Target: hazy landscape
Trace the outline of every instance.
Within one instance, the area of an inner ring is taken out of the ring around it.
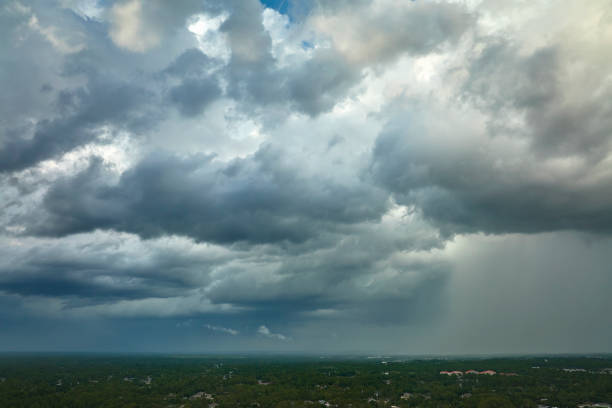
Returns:
[[[608,401],[612,400],[612,358],[608,356],[573,357],[453,358],[424,358],[389,356],[269,356],[237,355],[225,356],[163,355],[151,356],[133,355],[3,355],[0,360],[0,399],[2,406],[19,407],[302,407],[473,407],[477,408],[546,407],[581,407],[610,408]]]

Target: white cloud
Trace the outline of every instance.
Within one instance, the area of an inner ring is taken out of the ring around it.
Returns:
[[[265,337],[278,340],[285,341],[291,339],[279,333],[272,333],[265,325],[261,325],[258,329],[257,333]]]
[[[200,50],[210,57],[214,58],[218,58],[227,63],[231,55],[231,50],[227,43],[225,34],[220,32],[219,28],[223,22],[227,19],[228,15],[224,13],[213,17],[204,14],[200,14],[193,17],[193,21],[187,27],[190,32],[195,36],[198,41]]]
[[[144,52],[158,45],[161,40],[159,33],[153,27],[149,26],[143,15],[143,6],[141,0],[130,0],[125,2],[114,4],[111,10],[111,25],[110,36],[114,43],[118,46],[134,52]]]
[[[211,330],[228,334],[235,336],[239,334],[239,331],[234,329],[217,326],[215,326],[208,324],[206,324],[203,326]]]
[[[315,14],[309,22],[317,33],[330,39],[333,46],[349,60],[357,64],[378,64],[387,62],[406,52],[418,54],[428,53],[436,49],[447,40],[453,43],[457,42],[467,27],[470,17],[464,8],[458,5],[441,2],[401,2],[390,0],[382,0],[359,6],[342,8],[336,13]]]

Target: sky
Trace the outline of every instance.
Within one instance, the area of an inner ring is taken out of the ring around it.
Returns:
[[[612,3],[608,0],[406,0],[183,0],[7,0],[0,3],[0,351],[372,353],[419,355],[612,352]]]

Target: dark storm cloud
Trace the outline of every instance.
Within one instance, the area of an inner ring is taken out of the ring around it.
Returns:
[[[475,99],[477,103],[486,108],[497,110],[510,106],[521,109],[538,107],[553,102],[558,95],[558,82],[555,74],[558,66],[558,51],[553,47],[545,47],[527,55],[520,55],[519,50],[504,40],[498,40],[487,44],[478,56],[472,60],[469,69],[469,77],[465,84],[466,96]]]
[[[524,232],[529,233],[545,231],[572,229],[606,233],[612,231],[612,217],[610,210],[612,190],[608,181],[583,185],[572,179],[550,180],[538,177],[539,168],[528,164],[520,169],[500,169],[495,162],[495,157],[483,157],[478,151],[460,152],[445,151],[443,146],[414,146],[411,132],[424,132],[422,136],[426,137],[428,131],[401,126],[389,128],[379,136],[373,153],[372,170],[374,177],[396,195],[399,202],[415,206],[447,234],[481,231],[491,233]],[[428,152],[431,147],[434,153]]]
[[[182,115],[189,116],[195,116],[202,113],[207,106],[221,95],[221,90],[217,82],[213,79],[203,78],[205,79],[187,79],[182,81],[181,84],[172,88],[169,93],[171,102],[176,104]]]
[[[33,228],[32,232],[50,235],[62,235],[93,230],[98,228],[132,232],[145,237],[152,237],[168,234],[182,234],[199,240],[227,243],[242,241],[257,243],[284,241],[300,242],[316,236],[322,231],[363,221],[379,219],[387,206],[385,196],[377,189],[364,184],[343,185],[326,178],[310,178],[302,176],[298,169],[285,162],[280,151],[266,146],[252,156],[227,163],[215,162],[212,157],[200,155],[183,159],[175,156],[158,154],[151,156],[123,174],[117,184],[107,184],[101,162],[96,161],[85,171],[52,187],[43,202],[51,217],[45,223]]]
[[[338,101],[343,99],[351,87],[355,85],[362,76],[359,70],[350,64],[339,54],[329,51],[322,51],[316,53],[313,57],[293,72],[287,73],[287,85],[290,97],[294,102],[298,110],[313,116],[332,109]],[[318,69],[322,66],[326,66],[324,70]]]
[[[83,44],[80,35],[82,27],[78,20],[69,14],[43,8],[39,11],[15,2],[4,4],[0,9],[0,22],[2,38],[6,39],[0,46],[0,80],[3,85],[3,91],[0,96],[0,172],[22,169],[43,158],[52,157],[54,153],[70,147],[78,136],[71,132],[64,139],[61,135],[71,128],[71,121],[79,122],[78,118],[64,118],[52,119],[55,115],[53,107],[63,102],[52,92],[42,90],[56,88],[55,83],[62,83],[62,76],[57,74],[62,70],[65,48],[73,52],[81,48]],[[61,24],[61,30],[55,29],[52,39],[43,28],[51,24]],[[68,43],[74,38],[78,38],[78,45],[73,47]],[[47,153],[50,148],[53,152]]]
[[[410,262],[395,266],[390,259],[393,255],[385,251],[378,253],[374,251],[366,252],[369,259],[360,263],[356,260],[350,263],[343,260],[347,246],[339,246],[322,255],[317,252],[301,254],[296,261],[287,260],[281,265],[279,278],[260,286],[256,292],[252,289],[258,282],[257,278],[238,273],[213,284],[205,293],[215,303],[228,303],[246,308],[245,316],[257,316],[268,321],[286,322],[291,319],[315,319],[363,322],[376,325],[407,323],[421,324],[437,318],[447,305],[444,297],[447,292],[451,267],[447,263],[434,261],[426,263]],[[389,275],[381,274],[381,269],[393,272]],[[368,241],[368,236],[362,236],[363,241]]]
[[[611,100],[612,86],[604,81],[593,95],[581,89],[575,78],[567,76],[560,46],[555,44],[526,53],[506,41],[485,38],[483,49],[472,58],[468,67],[468,75],[459,92],[465,103],[474,104],[486,120],[486,130],[469,124],[482,119],[474,114],[465,118],[458,118],[449,111],[424,112],[417,103],[407,103],[389,122],[378,138],[373,150],[371,170],[375,180],[386,186],[401,203],[414,206],[447,234],[470,232],[504,233],[515,232],[531,233],[560,230],[578,230],[607,233],[612,232],[612,215],[609,210],[612,200],[612,190],[609,176],[591,177],[602,166],[612,140]],[[448,126],[437,124],[434,115],[444,116]],[[605,70],[598,67],[590,74],[605,76]],[[462,139],[463,143],[459,146],[453,141]]]
[[[186,50],[173,61],[164,71],[165,74],[181,78],[198,78],[203,76],[206,74],[206,70],[214,66],[215,62],[212,58],[209,57],[197,48],[191,48]]]
[[[175,104],[181,114],[185,116],[195,116],[202,113],[209,104],[220,97],[222,92],[217,79],[207,72],[218,63],[213,60],[197,49],[189,49],[183,53],[163,71],[168,76],[180,79],[180,83],[172,87],[169,91],[168,97],[171,103]]]
[[[443,299],[451,266],[442,260],[413,258],[400,252],[407,249],[430,249],[440,242],[430,230],[416,233],[401,222],[389,222],[383,227],[378,223],[366,223],[356,227],[349,240],[344,233],[332,234],[333,245],[254,246],[233,251],[176,237],[143,241],[129,234],[99,232],[56,239],[27,238],[18,246],[11,247],[11,241],[4,241],[0,254],[0,301],[14,299],[19,305],[19,313],[29,313],[22,306],[35,301],[52,316],[63,313],[84,317],[107,316],[207,316],[210,320],[218,314],[219,322],[232,321],[238,328],[256,321],[283,327],[289,322],[314,321],[352,321],[376,325],[405,323],[418,324],[438,318],[445,304]],[[230,316],[221,316],[224,305],[230,305],[235,312]],[[427,306],[427,299],[436,301],[436,307]]]
[[[87,87],[71,91],[60,92],[56,101],[59,111],[63,113],[60,117],[41,121],[37,124],[33,135],[30,139],[14,131],[4,142],[0,150],[0,171],[10,171],[21,170],[48,158],[54,158],[75,148],[98,139],[104,133],[99,128],[106,125],[113,127],[127,128],[137,132],[150,127],[154,115],[147,103],[153,95],[145,89],[123,82],[117,82],[96,76],[89,81]]]
[[[342,0],[290,1],[281,16],[254,0],[204,1],[125,0],[94,2],[21,0],[0,7],[0,79],[4,86],[0,98],[0,315],[10,332],[0,338],[0,348],[47,347],[54,341],[65,348],[202,351],[203,347],[233,349],[314,350],[381,349],[396,352],[443,352],[528,350],[530,344],[567,352],[580,344],[606,349],[609,332],[596,326],[606,314],[610,241],[602,233],[612,232],[612,177],[609,154],[612,140],[612,93],[607,0],[569,1],[562,12],[543,3],[523,4],[520,13],[506,3]],[[577,290],[589,295],[570,302]],[[568,327],[582,336],[563,336]],[[598,341],[584,341],[585,331]]]
[[[336,233],[325,233],[309,245],[298,245],[286,247],[281,250],[261,250],[270,257],[268,262],[235,269],[217,277],[206,291],[207,297],[216,303],[229,303],[245,307],[253,315],[264,316],[269,320],[286,320],[298,315],[315,318],[364,321],[381,323],[415,321],[434,317],[439,309],[425,307],[425,298],[440,299],[446,289],[446,283],[451,269],[450,265],[432,255],[426,260],[408,254],[422,251],[423,255],[442,244],[435,232],[423,225],[421,230],[400,220],[390,220],[381,224],[377,222],[364,223]]]
[[[215,260],[182,253],[172,247],[167,249],[143,246],[120,236],[108,236],[96,241],[89,239],[83,241],[78,239],[65,241],[60,245],[51,241],[37,242],[28,247],[6,248],[2,250],[4,260],[0,265],[0,291],[9,294],[24,296],[40,296],[62,298],[77,298],[86,303],[97,303],[125,299],[136,299],[152,297],[166,297],[184,293],[196,283],[203,284],[207,282],[207,269],[214,264]]]
[[[18,247],[3,246],[0,267],[0,296],[16,296],[25,302],[32,297],[62,302],[60,312],[69,312],[78,316],[112,315],[196,316],[215,313],[215,307],[229,306],[241,312],[232,318],[234,322],[264,321],[284,326],[288,321],[315,320],[355,321],[378,325],[409,322],[415,324],[437,318],[444,305],[443,299],[451,266],[436,257],[421,258],[410,256],[408,251],[422,251],[423,255],[440,244],[438,236],[424,225],[422,231],[416,230],[409,224],[399,220],[382,223],[366,222],[353,227],[349,238],[346,230],[312,239],[319,242],[282,245],[261,245],[228,250],[206,244],[197,245],[183,238],[165,238],[143,241],[129,234],[99,232],[60,238],[27,238]],[[436,300],[436,307],[428,307],[424,299]],[[186,304],[181,304],[181,298],[189,299]],[[200,304],[209,305],[207,309],[201,309]]]
[[[150,290],[136,289],[123,286],[113,287],[108,287],[102,284],[96,284],[92,279],[96,276],[49,276],[49,272],[57,274],[56,268],[49,268],[42,273],[36,274],[31,274],[18,270],[13,271],[15,275],[9,278],[3,277],[4,278],[0,285],[0,290],[6,293],[27,296],[33,295],[58,297],[71,296],[92,298],[98,301],[101,299],[117,299],[149,296],[156,293]]]
[[[398,262],[392,258],[401,251],[430,249],[441,244],[436,232],[425,226],[418,232],[404,226],[390,232],[378,223],[389,207],[388,194],[355,178],[349,181],[305,173],[281,151],[268,146],[260,149],[255,155],[225,163],[203,155],[187,157],[153,154],[122,174],[117,182],[97,159],[85,171],[55,183],[45,195],[44,206],[50,216],[28,224],[29,232],[49,236],[62,236],[99,229],[132,232],[146,239],[174,234],[188,236],[202,242],[260,244],[235,266],[224,260],[205,263],[189,258],[183,266],[156,257],[146,267],[113,260],[96,261],[96,253],[70,254],[58,260],[40,253],[23,254],[27,261],[4,272],[0,286],[5,293],[24,297],[33,296],[61,299],[71,308],[93,305],[104,310],[115,302],[153,302],[136,313],[163,313],[155,302],[195,291],[214,305],[230,304],[244,309],[241,320],[283,323],[288,319],[329,319],[386,323],[417,322],[434,318],[439,311],[426,305],[423,299],[441,299],[450,268],[444,263]],[[243,104],[244,110],[286,106],[314,117],[333,108],[363,76],[361,71],[374,61],[351,61],[340,49],[320,49],[298,64],[279,68],[271,52],[271,40],[261,21],[261,5],[255,1],[224,4],[229,16],[220,29],[226,33],[232,54],[226,68],[197,49],[186,49],[152,76],[135,81],[148,95],[133,103],[135,116],[163,98],[186,116],[196,116],[221,95],[217,78],[226,79],[229,96]],[[427,53],[451,38],[447,32],[428,38],[420,37],[404,48],[396,41],[384,58],[391,60],[405,52]],[[72,75],[85,74],[90,82],[97,77],[97,67],[102,63],[92,49],[71,57],[66,69]],[[100,112],[100,124],[108,119],[115,127],[139,130],[130,120],[130,106],[116,106],[125,116],[115,117],[111,106]],[[77,115],[84,106],[77,91],[58,91],[62,114]],[[133,74],[137,66],[128,56],[119,58],[126,65],[116,72],[118,78]],[[434,28],[436,13],[433,9],[418,17]],[[197,314],[199,309],[180,306],[172,314]],[[155,20],[154,7],[143,14],[144,21]],[[124,47],[144,47],[129,37]],[[209,279],[208,271],[218,271]]]

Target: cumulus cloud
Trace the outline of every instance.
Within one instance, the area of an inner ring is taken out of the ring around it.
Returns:
[[[78,147],[105,138],[108,128],[123,127],[137,132],[149,128],[154,122],[154,108],[144,102],[154,97],[153,93],[139,86],[96,76],[87,86],[73,90],[60,92],[55,102],[61,113],[56,118],[39,120],[33,128],[31,137],[25,137],[16,129],[5,139],[0,151],[0,171],[10,171],[21,170],[34,165],[43,160],[57,157]]]
[[[285,341],[289,340],[289,338],[279,333],[273,333],[264,325],[260,325],[257,331],[258,334],[268,338],[275,339],[283,341]]]
[[[3,261],[0,267],[0,290],[11,294],[74,298],[80,298],[86,301],[101,302],[116,299],[140,299],[144,298],[177,296],[199,284],[204,286],[209,280],[206,270],[229,255],[221,248],[202,248],[185,239],[173,238],[143,242],[128,234],[96,234],[86,236],[77,236],[64,240],[28,239],[24,240],[4,239]]]
[[[429,112],[418,110],[418,117],[398,117],[392,120],[378,138],[373,152],[371,169],[373,177],[394,192],[399,203],[415,207],[447,233],[478,231],[498,233],[509,232],[531,232],[572,229],[600,232],[609,232],[612,225],[606,210],[610,204],[609,175],[604,169],[606,164],[573,158],[538,159],[537,154],[528,150],[520,140],[502,136],[488,139],[485,118],[474,112],[470,122],[464,121],[469,115],[465,111],[439,110],[432,114],[431,108]],[[445,115],[445,123],[438,123],[438,115]]]

